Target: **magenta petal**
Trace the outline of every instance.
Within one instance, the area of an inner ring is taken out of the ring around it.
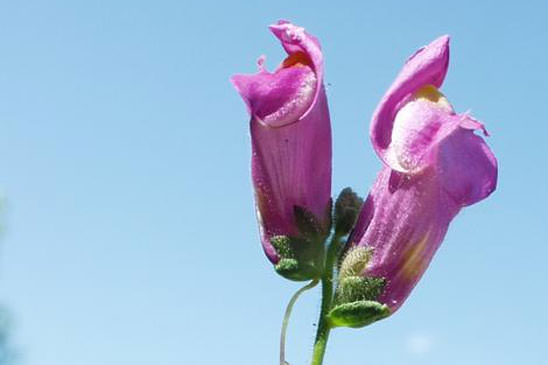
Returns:
[[[372,248],[372,256],[362,275],[385,278],[386,286],[378,301],[389,306],[393,312],[400,307],[422,275],[442,241],[451,220],[462,207],[441,189],[438,177],[432,168],[421,174],[412,176],[405,175],[385,167],[379,175],[369,195],[370,206],[359,215],[372,216],[365,232],[358,228],[350,238],[349,244]]]
[[[455,115],[452,110],[427,100],[420,99],[407,102],[405,106],[401,109],[396,116],[392,132],[392,140],[385,156],[387,164],[393,169],[402,172],[417,173],[434,162],[440,142],[461,125],[462,117]]]
[[[280,127],[298,121],[310,107],[314,101],[317,84],[316,76],[311,68],[307,66],[282,68],[274,73],[263,71],[253,75],[239,75],[233,76],[232,81],[245,101],[249,111],[258,121],[272,127]]]
[[[281,20],[278,24],[270,26],[271,31],[278,37],[288,54],[288,58],[272,73],[265,70],[263,66],[264,58],[259,59],[259,72],[252,75],[235,75],[230,79],[244,100],[251,115],[259,121],[272,127],[279,127],[296,122],[310,113],[317,99],[324,90],[322,89],[323,77],[323,57],[318,40],[306,32],[303,28]]]
[[[405,99],[422,87],[426,85],[432,85],[439,88],[443,82],[447,71],[449,59],[449,36],[445,35],[437,39],[428,45],[420,49],[408,59],[396,79],[382,99],[373,116],[370,129],[370,136],[375,150],[381,159],[386,163],[390,165],[386,155],[392,140],[392,131],[396,115],[400,108],[404,106]]]
[[[495,157],[481,137],[475,134],[473,128],[483,129],[483,125],[467,116],[446,115],[446,117],[459,122],[445,137],[436,142],[436,146],[431,155],[431,163],[419,173],[407,174],[396,171],[387,166],[382,169],[363,207],[354,231],[349,239],[350,246],[361,246],[371,249],[372,255],[362,275],[368,277],[383,277],[386,281],[386,285],[378,301],[389,306],[393,312],[398,309],[410,293],[427,268],[433,256],[440,245],[451,221],[464,206],[473,204],[487,197],[495,190],[497,181],[497,163]]]
[[[497,161],[493,154],[483,139],[475,134],[470,130],[459,128],[460,129],[444,140],[439,149],[439,159],[438,168],[439,174],[442,180],[441,184],[446,192],[457,202],[462,205],[471,205],[487,197],[495,190],[497,182]]]
[[[289,22],[281,19],[278,23],[269,27],[273,33],[282,43],[282,45],[288,54],[293,54],[301,52],[307,55],[311,61],[311,65],[316,75],[319,82],[323,82],[324,71],[323,56],[320,44],[317,38],[306,32],[304,28],[294,25]],[[320,92],[320,88],[316,88],[316,93],[315,98],[317,98]]]
[[[285,21],[271,27],[272,32],[279,38],[288,56],[279,68],[272,73],[265,71],[260,60],[258,73],[253,75],[237,75],[232,78],[233,83],[246,103],[251,116],[250,124],[252,141],[252,177],[255,190],[257,209],[263,246],[268,258],[275,264],[280,260],[270,240],[275,235],[298,236],[299,232],[295,222],[294,212],[295,206],[303,207],[317,217],[318,221],[328,226],[331,191],[331,131],[328,107],[323,81],[323,59],[318,41],[301,28]]]
[[[331,193],[331,133],[328,108],[325,93],[322,92],[310,113],[297,123],[280,128],[271,128],[255,121],[251,120],[251,130],[253,150],[252,165],[252,172],[258,208],[263,228],[264,240],[275,235],[299,235],[294,220],[294,207],[299,206],[308,209],[322,222],[328,225],[329,214],[328,210]]]

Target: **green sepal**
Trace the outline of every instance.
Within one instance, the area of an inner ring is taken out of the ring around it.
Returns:
[[[347,187],[341,191],[335,203],[334,214],[335,233],[339,235],[347,235],[353,228],[359,214],[363,201],[351,188]]]
[[[305,281],[310,280],[316,278],[320,275],[316,267],[311,265],[300,263],[295,259],[281,259],[275,267],[276,272],[280,275],[290,280],[297,281]]]
[[[341,279],[337,288],[335,295],[335,303],[347,303],[365,300],[367,301],[372,300],[376,300],[383,290],[387,281],[383,278],[373,277],[349,276]]]
[[[325,248],[324,242],[329,234],[331,222],[331,200],[326,211],[324,222],[320,221],[315,215],[305,208],[298,206],[293,206],[294,222],[298,230],[297,237],[280,235],[272,237],[270,241],[280,259],[280,261],[274,266],[277,273],[288,279],[296,281],[305,281],[320,278],[323,272]]]
[[[327,317],[330,327],[341,327],[360,328],[387,317],[391,314],[389,307],[376,301],[361,300],[353,302],[336,305],[328,314]]]
[[[296,281],[304,281],[321,277],[322,270],[323,246],[313,242],[302,239],[286,236],[273,236],[270,241],[281,260],[275,266],[276,272],[285,278]]]
[[[275,249],[279,257],[282,258],[294,259],[295,257],[294,249],[293,249],[290,237],[286,236],[278,235],[280,236],[275,236],[270,239],[271,244]]]

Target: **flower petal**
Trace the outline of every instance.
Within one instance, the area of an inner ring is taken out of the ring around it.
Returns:
[[[444,237],[451,220],[455,217],[463,206],[474,204],[490,195],[496,189],[497,177],[497,163],[495,157],[481,137],[475,134],[473,128],[484,129],[482,124],[467,116],[454,115],[450,117],[460,123],[437,144],[436,153],[431,156],[432,162],[424,170],[417,174],[407,174],[396,171],[387,166],[383,168],[376,181],[360,214],[357,225],[349,240],[350,248],[356,246],[365,247],[371,250],[371,257],[362,275],[366,277],[377,277],[386,279],[386,286],[378,301],[389,306],[393,312],[403,303],[425,271]]]
[[[323,58],[319,43],[316,38],[310,35],[302,28],[282,20],[275,25],[269,26],[274,35],[280,39],[282,45],[289,55],[272,74],[263,68],[264,56],[258,60],[259,72],[252,75],[235,75],[230,79],[246,103],[249,112],[257,120],[271,127],[279,127],[294,123],[307,115],[311,110],[322,90],[323,74]]]
[[[495,156],[481,137],[473,133],[473,130],[461,128],[444,140],[439,149],[438,161],[438,172],[442,180],[441,184],[446,192],[457,202],[463,205],[471,205],[487,197],[495,190],[497,182],[497,162]],[[466,123],[470,123],[469,117],[465,117]],[[482,124],[477,128],[483,128]]]
[[[259,121],[271,127],[280,127],[298,121],[310,107],[314,100],[317,83],[316,76],[310,66],[302,66],[282,68],[273,73],[262,71],[254,75],[237,75],[233,77],[232,81],[244,99],[252,115]]]
[[[434,162],[439,143],[457,128],[461,122],[461,118],[455,115],[448,103],[434,102],[428,99],[419,98],[408,101],[398,112],[394,120],[391,143],[385,155],[388,165],[397,171],[409,173],[417,173]]]
[[[310,61],[312,67],[319,81],[323,82],[324,72],[323,55],[320,44],[317,38],[306,32],[304,28],[295,25],[285,20],[280,20],[278,23],[269,27],[275,36],[279,38],[286,52],[291,55],[302,53],[306,55]],[[315,98],[319,96],[320,91],[317,87]]]
[[[252,175],[256,193],[257,206],[264,229],[265,238],[277,235],[298,235],[294,220],[294,207],[299,206],[307,209],[322,222],[326,223],[331,192],[331,132],[328,107],[325,92],[322,92],[311,112],[299,122],[279,128],[271,128],[251,120],[252,149]]]
[[[378,301],[389,306],[393,312],[403,303],[424,272],[443,239],[452,218],[457,214],[461,207],[440,188],[440,182],[434,169],[429,169],[418,175],[405,175],[384,166],[371,190],[368,200],[371,200],[375,211],[362,211],[363,216],[372,216],[367,230],[357,229],[359,233],[351,237],[351,244],[372,249],[371,258],[362,275],[366,277],[379,277],[386,279],[386,286]]]
[[[392,167],[397,169],[398,166],[392,166],[390,161],[387,157],[388,150],[393,138],[393,133],[394,121],[399,110],[404,104],[409,96],[421,88],[426,85],[432,85],[439,88],[443,82],[447,71],[449,59],[449,36],[445,35],[437,39],[428,45],[420,49],[411,56],[407,61],[394,82],[384,96],[376,110],[373,116],[370,129],[370,135],[375,151],[383,161]]]

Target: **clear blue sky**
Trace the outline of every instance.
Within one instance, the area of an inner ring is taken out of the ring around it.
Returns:
[[[267,2],[159,1],[51,1],[3,1],[0,8],[0,184],[6,203],[0,263],[0,301],[9,307],[14,319],[13,338],[27,365],[276,364],[279,329],[284,305],[299,285],[281,279],[273,272],[259,245],[249,174],[250,144],[245,106],[227,80],[235,72],[255,72],[255,58],[266,53],[268,67],[274,68],[285,54],[266,26],[281,18],[293,20],[320,38],[326,59],[326,80],[334,133],[334,194],[347,185],[366,194],[380,166],[366,136],[371,112],[405,60],[414,50],[446,32],[452,35],[450,70],[442,90],[460,113],[469,109],[485,123],[492,135],[488,140],[500,163],[499,188],[491,198],[460,213],[429,270],[403,308],[391,318],[361,330],[341,329],[333,331],[325,365],[387,364],[504,365],[544,363],[547,343],[548,258],[547,87],[547,2],[461,1],[410,2],[276,1]],[[292,365],[308,363],[320,299],[316,290],[298,302],[290,328],[288,357]]]

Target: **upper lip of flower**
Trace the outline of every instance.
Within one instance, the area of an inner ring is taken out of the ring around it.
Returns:
[[[379,105],[373,115],[370,128],[370,137],[373,145],[376,152],[383,162],[388,163],[388,151],[391,143],[395,117],[398,112],[406,103],[411,95],[426,85],[432,85],[437,88],[441,87],[447,72],[449,60],[449,43],[450,39],[447,34],[438,38],[428,45],[419,49],[407,60],[403,68],[391,86],[382,99]]]

